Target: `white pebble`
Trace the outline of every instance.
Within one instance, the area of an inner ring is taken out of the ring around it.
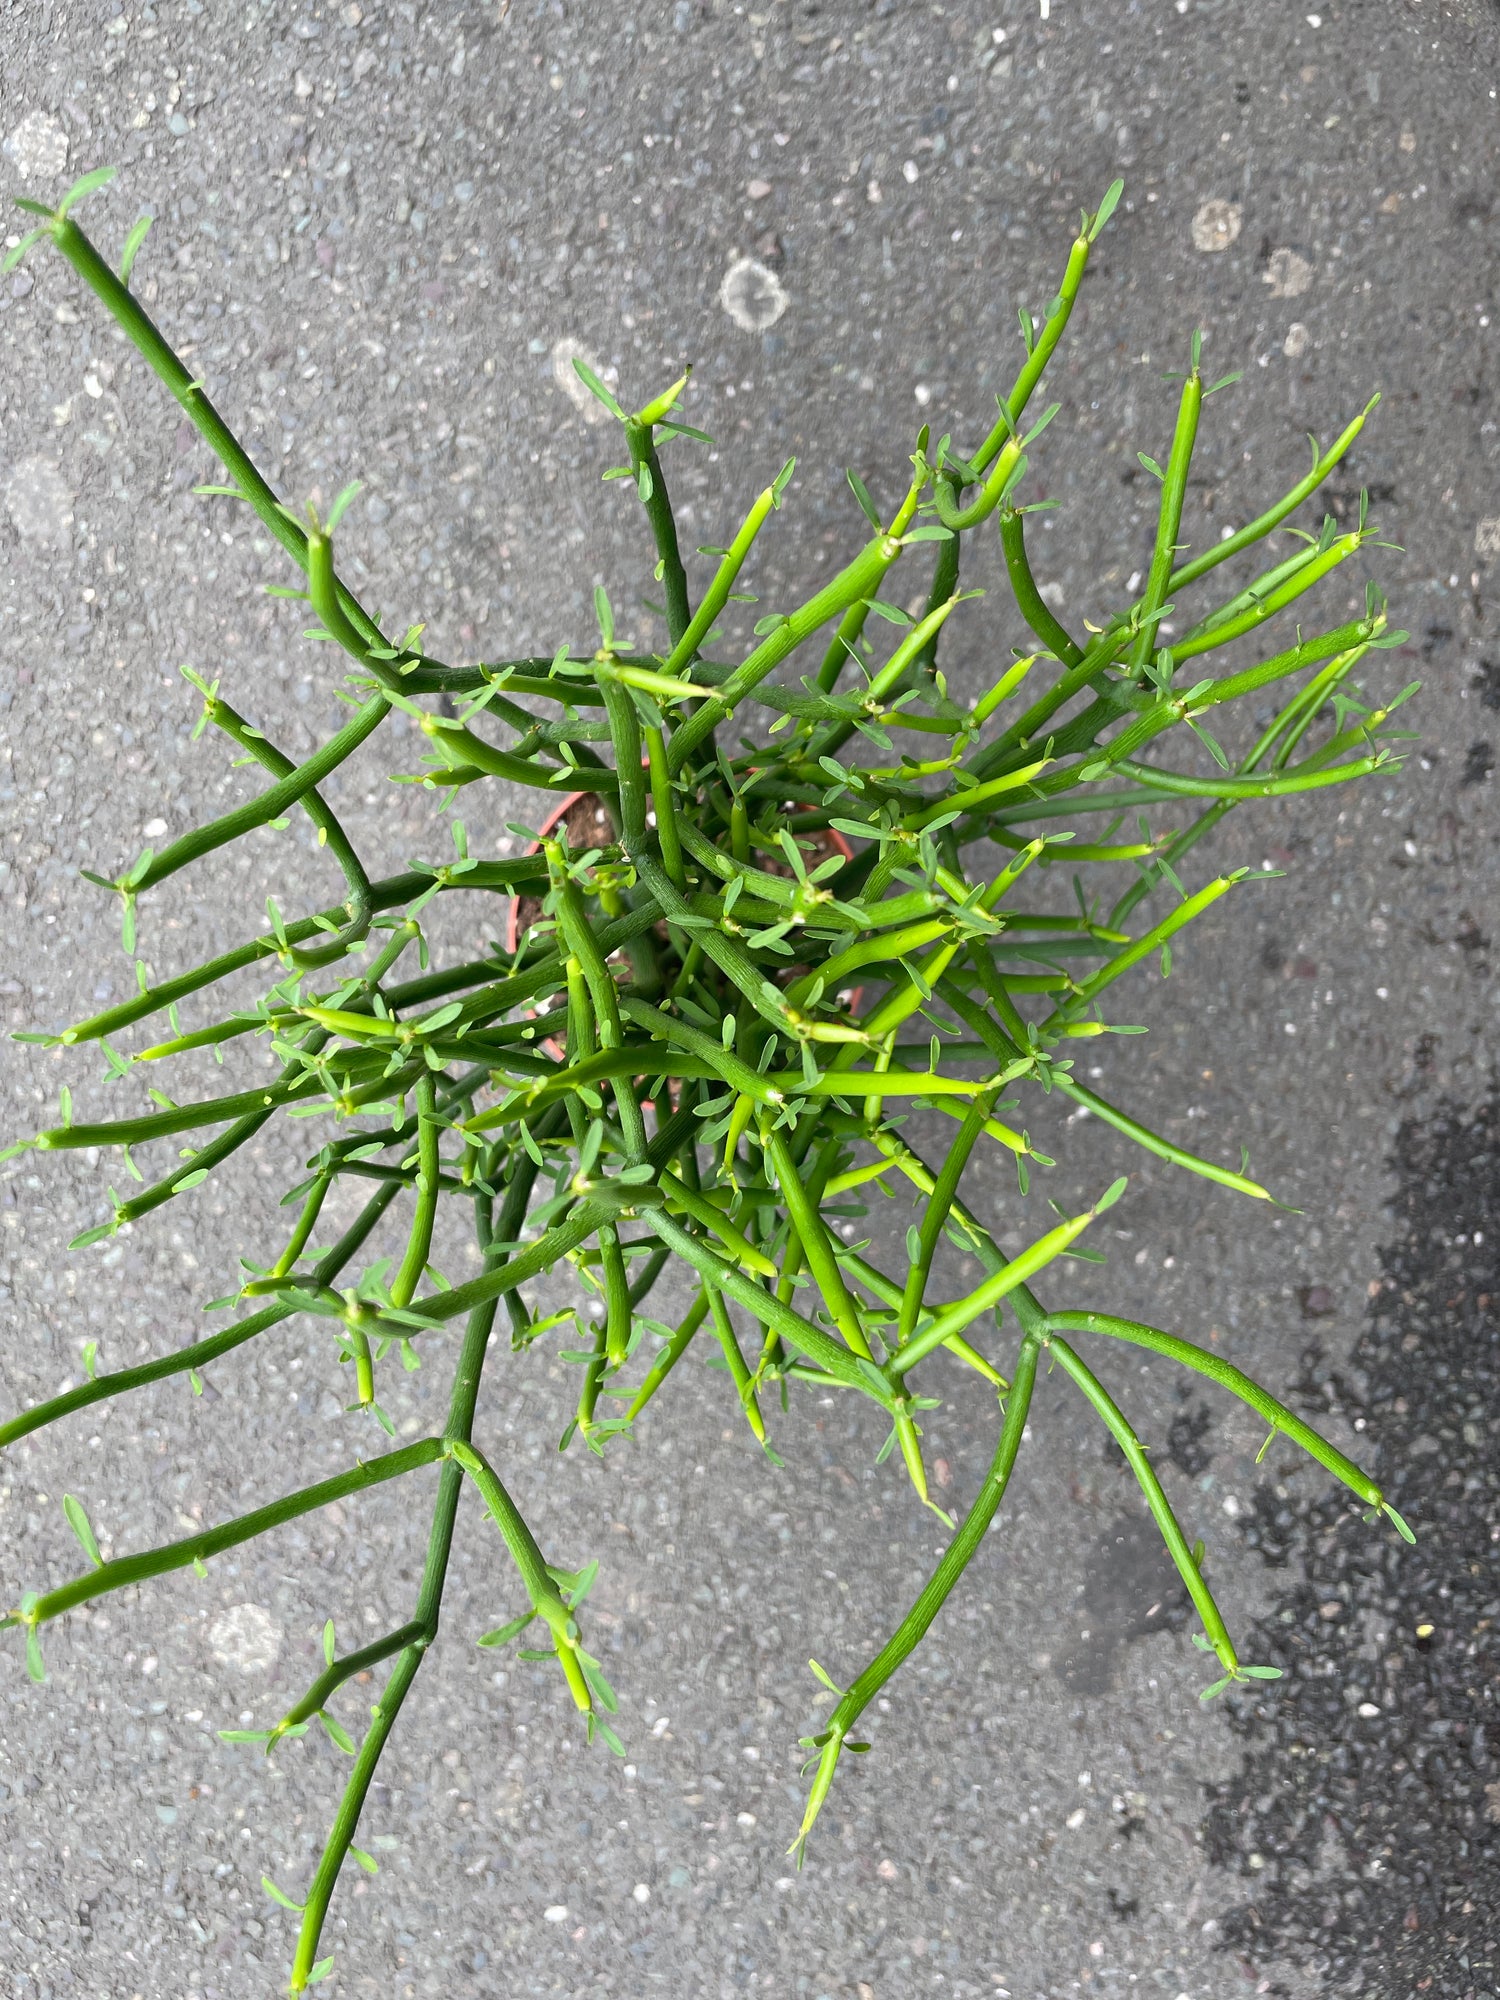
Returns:
[[[73,496],[56,464],[39,456],[31,456],[16,462],[5,485],[4,496],[7,510],[14,525],[23,538],[51,544],[63,541],[73,522]]]
[[[1220,198],[1210,198],[1201,204],[1192,218],[1191,233],[1194,245],[1201,253],[1216,253],[1228,248],[1239,236],[1242,224],[1242,210],[1239,205]]]
[[[46,112],[34,110],[21,120],[4,142],[3,150],[24,180],[54,177],[62,173],[68,159],[68,139],[60,121]]]
[[[243,1671],[263,1671],[273,1663],[281,1652],[283,1631],[268,1611],[252,1602],[229,1606],[209,1628],[208,1641],[215,1658],[221,1665],[237,1667]]]
[[[742,256],[731,264],[720,286],[719,298],[722,308],[738,327],[748,332],[764,331],[777,322],[789,307],[789,297],[776,274],[756,260]]]
[[[1262,275],[1262,281],[1271,288],[1271,296],[1278,298],[1300,296],[1310,288],[1314,274],[1313,267],[1308,259],[1289,247],[1280,247],[1272,251]]]

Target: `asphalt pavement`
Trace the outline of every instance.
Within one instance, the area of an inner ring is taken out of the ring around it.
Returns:
[[[899,1619],[944,1540],[846,1407],[802,1406],[778,1427],[781,1471],[753,1451],[711,1370],[687,1368],[630,1451],[555,1460],[570,1384],[540,1355],[492,1373],[480,1422],[547,1547],[602,1563],[589,1623],[621,1698],[625,1762],[584,1748],[547,1675],[471,1644],[513,1609],[502,1556],[473,1519],[461,1526],[443,1631],[400,1722],[361,1834],[381,1873],[344,1883],[326,1936],[349,1995],[1059,1999],[1076,1993],[1458,1999],[1500,1992],[1500,1729],[1488,1724],[1500,1590],[1494,1481],[1496,913],[1500,653],[1487,627],[1500,544],[1494,376],[1500,15],[1490,0],[918,0],[294,5],[0,4],[0,177],[35,200],[101,163],[121,173],[80,215],[106,247],[152,212],[134,283],[287,500],[323,503],[357,477],[340,553],[364,598],[451,660],[583,644],[596,583],[649,640],[650,555],[569,361],[582,352],[637,402],[695,362],[686,412],[718,441],[678,475],[689,541],[718,544],[789,453],[799,469],[751,586],[778,605],[861,536],[845,466],[890,505],[919,424],[977,439],[1019,355],[1015,307],[1045,308],[1080,208],[1127,183],[1053,374],[1062,412],[1037,449],[1038,565],[1069,618],[1096,617],[1150,548],[1150,494],[1136,452],[1164,453],[1191,330],[1238,385],[1210,404],[1189,506],[1199,535],[1248,518],[1378,389],[1383,397],[1327,500],[1346,522],[1366,489],[1387,547],[1361,554],[1411,639],[1379,662],[1383,690],[1420,680],[1405,768],[1344,792],[1243,809],[1194,864],[1272,863],[1281,877],[1226,897],[1136,1003],[1150,1040],[1114,1046],[1102,1084],[1170,1134],[1232,1158],[1240,1140],[1289,1211],[1244,1203],[1041,1109],[1059,1202],[1131,1170],[1106,1268],[1077,1276],[1074,1293],[1218,1345],[1377,1468],[1419,1533],[1415,1551],[1359,1520],[1243,1412],[1134,1361],[1114,1376],[1208,1552],[1219,1600],[1285,1680],[1201,1709],[1204,1664],[1128,1472],[1056,1381],[1044,1383],[1004,1524],[875,1717],[872,1753],[842,1777],[800,1874],[784,1855],[800,1813],[797,1742],[817,1713],[807,1658],[853,1673]],[[229,502],[192,494],[217,468],[56,258],[39,251],[0,285],[0,996],[9,1028],[54,1028],[134,988],[112,901],[84,881],[245,795],[224,743],[194,740],[190,663],[296,756],[340,717],[327,656],[262,586],[287,574]],[[345,1642],[406,1617],[426,1522],[371,1498],[49,1631],[45,1687],[0,1647],[0,1968],[16,2000],[238,2000],[279,1990],[293,1929],[259,1882],[305,1883],[344,1760],[313,1734],[266,1762],[214,1732],[269,1722],[318,1669],[328,1615]],[[82,1493],[106,1549],[180,1535],[348,1461],[336,1372],[309,1321],[214,1368],[25,1441],[0,1464],[1,1595],[74,1571],[60,1495]],[[279,1141],[128,1235],[86,1253],[65,1246],[104,1213],[104,1163],[23,1155],[0,1167],[0,1401],[12,1410],[82,1375],[182,1344],[272,1229],[286,1161]],[[293,824],[144,905],[141,953],[164,972],[253,934],[269,892],[290,912],[329,900],[329,864]],[[339,775],[337,809],[374,866],[439,858],[447,836],[425,794],[388,787],[368,760]],[[82,1109],[106,1105],[97,1060],[8,1043],[5,1132],[34,1130],[69,1082]],[[945,1497],[963,1505],[989,1461],[994,1416],[954,1379],[927,1428]],[[1015,633],[954,621],[948,671],[967,688]],[[424,1429],[444,1390],[432,1364],[392,1396],[397,1430]],[[974,1199],[1003,1231],[1032,1214],[997,1169]],[[475,844],[499,845],[511,803],[476,815]]]

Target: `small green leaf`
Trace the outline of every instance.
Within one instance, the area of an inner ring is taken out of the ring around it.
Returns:
[[[357,480],[348,483],[339,493],[332,504],[324,525],[325,534],[331,535],[341,519],[348,506],[361,489],[361,482]]]
[[[373,1875],[378,1873],[380,1865],[369,1853],[351,1844],[348,1851],[362,1869],[367,1873]]]
[[[477,1641],[478,1645],[488,1648],[500,1647],[510,1643],[534,1620],[535,1612],[530,1611],[512,1620],[506,1624],[483,1635]]]
[[[1094,1214],[1101,1214],[1116,1203],[1128,1185],[1128,1177],[1122,1176],[1115,1180],[1095,1205]]]
[[[331,1954],[313,1965],[308,1974],[308,1985],[320,1983],[330,1975],[334,1966],[334,1956]]]
[[[847,468],[846,475],[849,485],[860,508],[871,527],[877,535],[883,534],[884,530],[881,518],[867,489],[859,476],[852,468]]]
[[[28,231],[0,260],[0,275],[7,275],[18,266],[35,243],[50,232],[45,224]],[[35,212],[35,204],[17,204],[32,207]]]
[[[1124,189],[1124,180],[1118,177],[1106,192],[1087,229],[1087,235],[1090,243],[1095,241],[1114,213]]]
[[[120,274],[121,283],[128,287],[134,263],[150,229],[154,218],[148,214],[140,217],[129,232],[122,251]]]
[[[573,360],[574,370],[585,385],[610,414],[622,423],[626,421],[625,412],[591,366],[576,356]]]
[[[219,1739],[227,1743],[251,1743],[262,1744],[269,1741],[271,1732],[239,1729],[217,1731]]]
[[[94,1532],[81,1502],[72,1494],[65,1494],[62,1503],[64,1513],[70,1527],[90,1561],[97,1567],[103,1567],[103,1561]]]
[[[814,1659],[809,1659],[809,1668],[823,1685],[827,1689],[838,1698],[842,1697],[844,1690],[838,1687],[823,1667]]]
[[[622,1758],[626,1755],[625,1746],[611,1726],[598,1715],[590,1715],[591,1735],[597,1734],[611,1752]]]
[[[66,217],[71,207],[91,194],[114,180],[117,170],[112,166],[104,166],[95,169],[76,180],[59,203],[56,213],[59,218]]]
[[[268,1876],[263,1875],[261,1879],[264,1891],[276,1903],[297,1914],[302,1914],[304,1905],[295,1901],[284,1893]]]
[[[1246,1665],[1241,1667],[1241,1671],[1245,1676],[1258,1679],[1269,1680],[1283,1677],[1283,1670],[1277,1667],[1267,1666]]]
[[[910,614],[901,607],[876,598],[866,600],[867,609],[873,614],[890,623],[904,627],[909,626],[914,622]]]
[[[1389,1518],[1405,1541],[1414,1545],[1417,1539],[1413,1531],[1404,1519],[1389,1502],[1382,1502],[1382,1510]]]
[[[323,1652],[326,1665],[332,1666],[335,1656],[335,1625],[331,1616],[326,1622],[323,1630],[322,1639]]]
[[[338,1749],[349,1755],[355,1755],[356,1745],[348,1733],[337,1720],[323,1710],[318,1710],[318,1717],[330,1739]]]
[[[26,1662],[28,1675],[35,1684],[42,1684],[47,1680],[38,1631],[35,1625],[28,1627],[26,1646]]]

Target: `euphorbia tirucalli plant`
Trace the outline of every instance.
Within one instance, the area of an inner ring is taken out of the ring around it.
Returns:
[[[1208,386],[1194,336],[1166,462],[1140,458],[1161,489],[1153,554],[1141,593],[1097,627],[1068,631],[1036,583],[1026,547],[1027,465],[1058,405],[1029,414],[1121,185],[1082,221],[1044,323],[1019,315],[1023,364],[971,457],[922,428],[889,519],[850,472],[869,535],[838,574],[800,604],[764,615],[740,659],[718,629],[744,566],[787,495],[790,461],[690,582],[662,459],[703,439],[677,414],[686,376],[633,413],[579,367],[614,420],[652,543],[667,639],[653,652],[621,644],[607,595],[596,592],[598,636],[573,633],[555,654],[451,666],[381,629],[337,573],[334,538],[353,486],[320,518],[284,506],[129,287],[146,223],[132,229],[117,274],[72,215],[109,170],[83,179],[6,259],[49,243],[89,287],[223,464],[225,486],[279,543],[344,676],[354,712],[342,730],[297,765],[196,673],[203,717],[270,778],[245,804],[96,882],[119,898],[132,954],[140,901],[190,863],[300,809],[344,875],[342,901],[272,927],[210,962],[152,982],[143,964],[137,997],[39,1041],[101,1048],[120,1087],[252,1035],[275,1051],[275,1081],[86,1124],[70,1111],[22,1146],[116,1149],[141,1185],[72,1246],[80,1251],[196,1188],[256,1134],[282,1129],[295,1219],[206,1337],[150,1362],[88,1379],[0,1424],[0,1447],[163,1376],[188,1376],[298,1315],[325,1329],[355,1383],[349,1469],[184,1540],[103,1561],[83,1503],[63,1502],[90,1564],[77,1577],[18,1595],[8,1616],[40,1681],[44,1627],[71,1608],[213,1559],[331,1501],[437,1467],[428,1556],[408,1621],[350,1653],[325,1631],[326,1669],[269,1732],[223,1734],[272,1746],[320,1719],[354,1762],[320,1862],[300,1901],[267,1887],[300,1914],[291,1992],[328,1973],[318,1940],[355,1835],[379,1757],[437,1629],[458,1505],[471,1486],[514,1560],[521,1612],[478,1641],[553,1662],[589,1733],[616,1749],[615,1696],[585,1644],[580,1607],[597,1567],[561,1568],[540,1549],[475,1423],[483,1370],[520,1368],[565,1325],[582,1331],[577,1411],[562,1444],[618,1452],[695,1339],[722,1357],[743,1419],[771,1455],[776,1411],[809,1386],[870,1402],[870,1443],[927,1507],[918,1366],[943,1350],[997,1396],[995,1457],[931,1577],[882,1651],[844,1686],[814,1664],[834,1703],[811,1751],[799,1857],[860,1719],[958,1585],[1004,1497],[1044,1359],[1086,1399],[1134,1471],[1221,1671],[1205,1695],[1275,1668],[1244,1664],[1145,1449],[1093,1363],[1112,1341],[1146,1347],[1215,1382],[1408,1534],[1375,1482],[1264,1388],[1216,1354],[1127,1317],[1046,1306],[1035,1287],[1125,1189],[1123,1178],[1009,1255],[962,1192],[977,1153],[1009,1155],[1023,1196],[1042,1157],[1012,1115],[1021,1092],[1058,1092],[1154,1156],[1254,1201],[1271,1198],[1249,1173],[1177,1146],[1076,1077],[1073,1044],[1126,1029],[1108,1018],[1117,981],[1169,959],[1179,934],[1250,872],[1191,881],[1192,849],[1241,802],[1337,787],[1393,764],[1392,698],[1361,693],[1359,669],[1399,640],[1371,583],[1363,615],[1316,630],[1315,590],[1370,538],[1327,519],[1240,588],[1216,594],[1213,572],[1276,532],[1348,452],[1373,404],[1249,525],[1192,553],[1187,480]],[[598,798],[604,836],[580,850],[558,825],[518,860],[477,854],[455,820],[455,858],[373,881],[319,786],[399,708],[422,734],[435,810],[486,784]],[[470,908],[525,892],[541,910],[513,950],[429,963],[423,914],[438,895]],[[450,1369],[448,1415],[440,1433],[386,1446],[378,1377],[395,1359]],[[942,629],[953,616],[989,618],[1007,664],[972,706],[956,699],[937,663]],[[894,1259],[846,1238],[860,1188],[906,1194],[914,1218]],[[430,1263],[440,1205],[470,1216],[482,1274],[451,1284]],[[965,539],[998,530],[1010,596],[999,605],[961,587]],[[566,1262],[598,1306],[536,1317],[527,1282]],[[389,1671],[360,1741],[332,1713],[345,1682],[380,1666]],[[270,979],[253,1003],[224,1014],[213,989],[259,967]],[[312,1247],[326,1202],[369,1190],[329,1248]],[[1237,757],[1214,734],[1248,700],[1263,726]],[[955,1296],[938,1252],[946,1239],[985,1274]],[[925,577],[926,609],[912,618],[883,595],[899,565],[903,596]],[[646,1313],[667,1278],[688,1308],[668,1327]],[[186,1136],[189,1149],[147,1181],[139,1157]],[[1286,611],[1295,635],[1258,661],[1260,630]],[[1076,909],[1048,893],[1057,866],[1075,871]]]

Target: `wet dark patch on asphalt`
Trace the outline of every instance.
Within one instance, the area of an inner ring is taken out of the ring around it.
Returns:
[[[1187,1622],[1191,1605],[1153,1521],[1136,1509],[1120,1512],[1100,1530],[1086,1561],[1080,1605],[1067,1638],[1053,1659],[1054,1671],[1071,1691],[1090,1698],[1100,1697],[1114,1686],[1121,1653],[1128,1643],[1165,1630],[1181,1630]]]
[[[1347,1369],[1330,1368],[1313,1346],[1292,1402],[1314,1421],[1332,1408],[1379,1440],[1378,1478],[1419,1536],[1415,1548],[1362,1524],[1336,1494],[1308,1504],[1263,1492],[1239,1526],[1267,1561],[1297,1576],[1242,1649],[1244,1658],[1281,1665],[1286,1679],[1234,1700],[1232,1727],[1246,1744],[1243,1771],[1213,1792],[1204,1830],[1210,1856],[1244,1882],[1246,1898],[1221,1918],[1221,1939],[1251,1969],[1281,1959],[1327,1978],[1330,1990],[1374,2000],[1474,2000],[1500,1992],[1500,1719],[1495,1701],[1500,1648],[1500,1479],[1493,1439],[1500,1414],[1500,1088],[1472,1113],[1445,1099],[1428,1119],[1404,1123],[1396,1142],[1398,1236],[1382,1253],[1384,1278]]]

